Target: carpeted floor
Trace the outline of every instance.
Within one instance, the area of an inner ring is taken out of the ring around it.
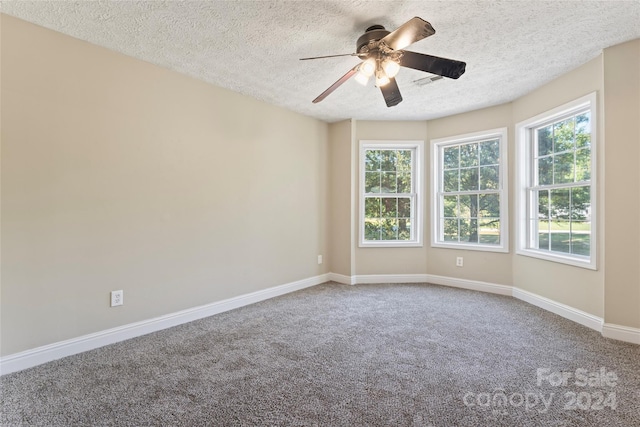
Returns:
[[[350,286],[328,283],[267,301],[1,377],[2,426],[228,426],[261,425],[306,426],[640,426],[640,347],[603,338],[599,333],[513,298],[426,284],[362,285]]]

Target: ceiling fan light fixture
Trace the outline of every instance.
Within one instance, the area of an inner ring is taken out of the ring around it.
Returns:
[[[364,86],[366,86],[369,80],[369,76],[366,75],[360,71],[355,75],[355,79],[356,81]]]
[[[376,73],[376,87],[380,87],[384,86],[390,82],[390,81],[389,77],[385,74],[383,70],[378,70],[380,71]]]
[[[400,67],[399,63],[391,59],[387,58],[382,63],[382,67],[387,77],[391,78],[395,77],[398,73],[400,69]]]
[[[343,56],[356,56],[362,60],[311,102],[318,103],[324,99],[353,76],[361,84],[366,85],[371,77],[375,77],[375,84],[381,91],[387,107],[392,107],[403,101],[395,77],[399,72],[400,67],[404,67],[433,74],[439,77],[457,79],[465,72],[466,62],[459,61],[403,50],[407,46],[432,35],[436,32],[430,23],[418,17],[414,17],[393,31],[387,31],[382,25],[374,25],[367,28],[362,36],[358,38],[356,45],[356,53],[305,58],[301,60],[338,57]]]
[[[376,69],[376,63],[374,59],[371,58],[364,61],[360,64],[359,69],[360,73],[368,78],[369,77],[371,77],[374,73]]]

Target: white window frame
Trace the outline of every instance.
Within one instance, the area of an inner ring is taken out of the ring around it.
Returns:
[[[434,247],[509,253],[508,214],[508,132],[506,127],[448,137],[431,140],[432,166],[432,202],[431,215],[432,221],[431,246]],[[459,145],[467,143],[498,139],[500,148],[499,173],[499,189],[494,192],[500,196],[500,245],[465,242],[451,242],[443,240],[444,230],[444,225],[441,220],[444,207],[441,201],[441,186],[443,165],[442,148],[453,145]]]
[[[423,152],[424,148],[424,141],[414,140],[359,140],[359,247],[423,247],[423,209],[424,199],[423,180],[424,158]],[[411,197],[411,226],[412,240],[383,240],[377,241],[365,240],[365,170],[365,153],[366,149],[387,150],[412,150],[412,192],[399,195]]]
[[[597,237],[598,233],[597,220],[597,153],[598,149],[597,138],[597,94],[594,92],[516,124],[516,162],[517,168],[516,183],[517,187],[516,202],[517,221],[516,226],[516,254],[589,269],[597,270]],[[534,145],[533,130],[537,128],[577,114],[585,109],[590,111],[591,140],[591,151],[590,203],[591,211],[590,257],[536,249],[531,247],[533,236],[528,219],[533,215],[537,215],[537,209],[528,195],[528,189],[531,185],[535,171],[533,164],[534,155],[533,151]],[[534,208],[536,213],[532,214]]]

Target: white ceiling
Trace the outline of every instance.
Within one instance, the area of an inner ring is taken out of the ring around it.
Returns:
[[[368,120],[419,120],[439,117],[511,101],[597,56],[603,48],[640,37],[640,0],[606,1],[367,1],[360,0],[316,1],[1,1],[2,12],[75,37],[298,112],[330,122],[348,118]],[[392,108],[386,107],[380,91],[370,82],[366,88],[351,79],[319,104],[311,104],[312,100],[360,61],[354,57],[298,61],[303,57],[355,52],[357,39],[370,24],[381,24],[391,31],[416,15],[432,23],[437,33],[410,46],[410,50],[467,62],[466,73],[458,80],[444,79],[422,86],[414,82],[428,74],[404,68],[396,78],[405,101]]]

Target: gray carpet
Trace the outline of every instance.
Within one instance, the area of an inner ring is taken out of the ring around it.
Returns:
[[[236,426],[255,425],[320,426],[640,426],[640,347],[604,338],[598,333],[513,298],[452,288],[420,284],[348,286],[328,283],[222,314],[1,377],[2,426]]]

